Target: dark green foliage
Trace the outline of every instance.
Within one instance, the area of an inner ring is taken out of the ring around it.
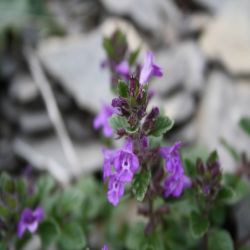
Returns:
[[[148,188],[151,178],[151,172],[147,170],[142,172],[141,172],[135,175],[132,186],[132,189],[135,196],[138,201],[142,202],[144,198]]]
[[[208,246],[208,250],[233,250],[234,248],[232,239],[230,235],[227,231],[223,230],[215,229],[216,230],[212,230],[209,234]]]
[[[209,223],[208,218],[207,218],[203,215],[197,212],[192,212],[190,218],[190,223],[192,232],[195,237],[202,237],[207,231],[209,227]]]
[[[159,116],[158,118],[157,116],[154,126],[155,127],[151,130],[150,135],[156,136],[156,137],[160,136],[164,134],[168,131],[173,127],[174,123],[169,117],[163,116]]]
[[[244,130],[246,134],[250,135],[250,117],[242,117],[239,123],[240,127]]]
[[[118,92],[119,96],[126,98],[128,97],[128,84],[125,82],[121,80],[119,80],[118,83]]]

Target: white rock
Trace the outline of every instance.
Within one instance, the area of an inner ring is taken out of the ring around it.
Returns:
[[[205,59],[198,46],[194,42],[188,41],[177,45],[170,49],[159,52],[156,57],[156,63],[162,67],[164,73],[164,77],[157,79],[152,86],[158,93],[164,95],[168,93],[168,92],[183,85],[187,92],[192,93],[200,92],[203,88],[204,80]]]
[[[67,184],[73,176],[73,173],[69,163],[66,158],[59,141],[55,136],[52,136],[43,140],[36,140],[26,139],[20,138],[15,140],[14,145],[14,150],[17,155],[26,160],[33,166],[38,169],[45,170],[49,171],[57,180],[63,184]],[[75,144],[74,147],[78,158],[80,163],[79,171],[78,176],[83,175],[94,171],[100,169],[102,165],[103,157],[101,151],[102,145],[97,142],[89,142],[86,144]]]
[[[219,14],[216,17],[207,27],[200,41],[200,45],[206,56],[211,59],[221,61],[232,73],[237,74],[250,74],[250,34],[249,30],[250,22],[250,0],[239,0],[237,1],[229,1]]]
[[[235,164],[228,152],[223,147],[220,143],[220,138],[224,138],[237,149],[241,152],[242,151],[249,152],[249,148],[250,138],[246,136],[244,132],[240,129],[238,124],[241,117],[245,115],[250,116],[250,82],[245,82],[241,81],[233,82],[225,75],[219,72],[214,72],[209,78],[207,86],[205,90],[205,95],[202,101],[198,116],[198,141],[208,146],[210,150],[218,149],[222,165],[227,170],[232,172],[235,168]]]
[[[21,103],[27,103],[35,99],[39,94],[38,88],[32,79],[29,75],[19,75],[17,76],[16,76],[11,84],[9,91],[10,96],[16,100]]]
[[[118,15],[124,15],[129,16],[141,27],[154,33],[155,35],[164,37],[170,40],[175,40],[176,37],[181,25],[180,21],[182,17],[181,13],[175,5],[172,0],[165,1],[165,0],[111,0],[102,0],[102,2],[109,11]]]

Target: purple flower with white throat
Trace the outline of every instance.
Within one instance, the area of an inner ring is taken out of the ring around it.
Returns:
[[[35,233],[38,227],[40,222],[43,220],[44,216],[44,212],[42,208],[40,206],[33,211],[29,208],[24,209],[21,215],[21,217],[18,224],[18,231],[17,233],[19,238],[21,238],[27,229],[30,233]]]
[[[133,142],[131,139],[127,139],[125,143],[121,149],[113,150],[103,150],[104,157],[103,172],[103,177],[104,181],[109,178],[108,191],[107,195],[109,202],[115,206],[119,203],[120,198],[123,196],[124,192],[125,184],[131,182],[135,173],[139,170],[139,159],[133,151]]]
[[[116,170],[118,180],[124,182],[131,182],[135,173],[136,173],[139,168],[139,162],[138,158],[133,152],[133,142],[131,139],[127,139],[127,140],[122,148],[123,149],[117,150],[114,160],[114,166]]]
[[[125,183],[118,180],[115,175],[114,175],[110,177],[108,187],[107,197],[109,202],[115,206],[117,206],[119,202],[121,197],[123,196],[125,188]]]
[[[144,61],[144,63],[141,69],[139,80],[140,84],[144,84],[148,82],[151,78],[153,76],[161,77],[163,75],[162,70],[160,67],[155,64],[154,63],[154,56],[152,52],[150,51],[149,50],[146,54]]]
[[[106,137],[110,137],[113,135],[113,131],[109,123],[109,118],[115,113],[115,109],[111,106],[107,105],[103,105],[103,106],[99,114],[95,117],[94,121],[93,126],[95,129],[98,129],[102,127],[103,135]]]

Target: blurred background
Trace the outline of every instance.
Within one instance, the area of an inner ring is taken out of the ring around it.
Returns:
[[[141,46],[143,52],[151,48],[156,54],[156,62],[163,68],[164,77],[153,82],[152,87],[157,93],[154,100],[164,112],[175,120],[175,127],[167,137],[170,141],[181,140],[205,151],[218,149],[223,168],[229,171],[235,170],[235,164],[221,143],[223,139],[240,150],[249,152],[250,141],[238,126],[240,118],[244,115],[250,115],[250,0],[245,0],[75,0],[0,0],[0,170],[7,170],[14,173],[20,173],[30,163],[35,169],[48,171],[62,183],[67,183],[72,176],[98,172],[102,165],[101,144],[98,133],[92,127],[93,119],[103,103],[110,103],[112,95],[109,89],[110,83],[109,71],[101,68],[101,62],[106,58],[102,46],[102,37],[111,34],[117,27],[126,33],[131,49]]]

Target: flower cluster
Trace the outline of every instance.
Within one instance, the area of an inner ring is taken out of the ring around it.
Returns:
[[[139,67],[139,71],[135,75],[131,75],[128,62],[124,60],[117,65],[116,69],[121,75],[126,76],[127,81],[122,80],[118,83],[117,88],[118,97],[113,98],[111,105],[114,111],[107,112],[109,107],[105,106],[102,111],[95,120],[96,128],[102,126],[104,131],[108,130],[111,135],[111,126],[120,138],[125,137],[125,143],[121,149],[104,149],[103,179],[108,182],[108,188],[107,197],[109,202],[115,206],[118,204],[125,191],[125,185],[132,182],[134,176],[137,172],[144,173],[150,169],[153,162],[161,157],[165,159],[165,168],[167,175],[163,184],[165,197],[172,196],[177,197],[181,195],[184,189],[190,185],[189,179],[185,176],[179,151],[181,144],[177,143],[171,147],[151,147],[149,142],[151,137],[162,135],[172,126],[172,121],[168,118],[160,116],[160,112],[158,107],[152,108],[150,112],[147,112],[148,104],[152,96],[150,91],[148,82],[155,76],[162,77],[162,69],[154,63],[154,54],[150,51],[146,53],[143,65]],[[162,185],[161,181],[157,186]],[[160,125],[160,131],[157,130]]]
[[[118,150],[104,150],[103,177],[105,181],[109,177],[108,190],[108,194],[107,194],[109,202],[116,206],[119,202],[120,198],[123,196],[124,192],[125,184],[131,182],[135,173],[139,170],[139,161],[137,156],[133,152],[133,143],[131,139],[127,139],[127,140],[122,148]]]
[[[217,194],[221,187],[220,183],[222,174],[221,172],[221,168],[215,152],[213,152],[210,156],[206,163],[205,163],[200,159],[198,159],[196,163],[197,175],[194,180],[194,185],[198,191],[198,193],[212,200],[213,199],[215,198]]]

